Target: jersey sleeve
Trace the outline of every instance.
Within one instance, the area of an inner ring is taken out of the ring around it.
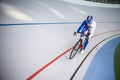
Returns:
[[[80,31],[84,26],[86,22],[84,21],[86,20],[84,20],[77,30],[77,33],[81,32]]]

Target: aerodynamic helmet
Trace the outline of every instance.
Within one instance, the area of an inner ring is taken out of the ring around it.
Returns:
[[[87,24],[91,24],[93,19],[93,16],[89,15],[88,17],[87,15],[86,22]]]

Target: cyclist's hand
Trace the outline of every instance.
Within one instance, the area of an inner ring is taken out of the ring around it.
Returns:
[[[77,32],[74,32],[73,35],[76,36],[77,34]]]
[[[89,31],[87,34],[88,38],[90,35]]]

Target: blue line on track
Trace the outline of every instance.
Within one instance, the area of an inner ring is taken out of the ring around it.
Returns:
[[[25,25],[23,26],[28,25],[40,25],[53,24],[80,24],[82,22],[36,22],[34,23],[20,23],[8,24],[0,24],[0,26],[20,26]],[[120,23],[120,22],[96,22],[99,23]]]
[[[0,24],[0,26],[13,26],[26,25],[40,25],[53,24],[80,24],[82,22],[39,22],[37,23],[22,23],[10,24]]]

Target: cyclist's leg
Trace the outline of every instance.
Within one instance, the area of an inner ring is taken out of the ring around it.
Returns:
[[[86,38],[83,48],[83,50],[85,50],[89,42],[88,40],[90,39]]]
[[[86,37],[83,48],[83,50],[85,50],[88,44],[88,37]],[[82,34],[83,33],[89,29],[86,27],[85,26],[82,30]]]

